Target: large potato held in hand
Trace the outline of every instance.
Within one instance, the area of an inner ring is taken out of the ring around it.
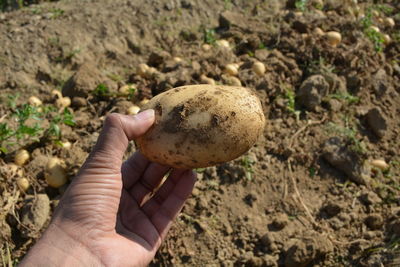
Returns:
[[[210,166],[229,161],[238,157],[247,151],[252,147],[263,132],[265,119],[260,101],[256,94],[249,89],[242,87],[211,85],[191,85],[171,89],[152,98],[142,109],[155,109],[156,120],[153,126],[142,136],[136,140],[139,149],[149,160],[176,168],[197,168]]]

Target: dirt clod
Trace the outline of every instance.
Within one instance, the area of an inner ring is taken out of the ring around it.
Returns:
[[[358,154],[353,151],[349,150],[344,144],[340,138],[335,137],[327,140],[324,146],[323,151],[323,158],[336,168],[342,171],[353,181],[359,184],[368,184],[369,180],[367,169],[364,167],[362,159]]]
[[[87,100],[85,98],[81,97],[73,97],[72,100],[71,106],[77,108],[85,107],[87,104]]]
[[[24,234],[28,236],[37,234],[42,228],[48,219],[50,211],[50,202],[49,197],[45,194],[38,194],[35,196],[29,196],[25,199],[25,203],[23,208],[21,212],[21,221],[24,226],[26,226],[21,229]]]
[[[385,117],[382,113],[382,111],[378,108],[374,108],[370,110],[369,110],[366,116],[368,124],[374,134],[379,138],[383,138],[385,135],[387,131],[387,123]]]
[[[378,97],[381,97],[392,87],[390,82],[390,78],[389,77],[384,69],[379,69],[374,75],[372,81],[372,87],[375,93]]]
[[[382,202],[382,200],[376,193],[372,191],[368,191],[368,192],[363,194],[360,196],[360,200],[366,205],[371,205],[378,204]]]
[[[299,99],[300,104],[304,105],[307,109],[311,110],[315,110],[317,106],[319,106],[321,102],[323,97],[327,95],[329,91],[329,84],[322,75],[313,75],[304,81],[301,86],[297,93],[297,96]]]
[[[285,267],[305,267],[313,262],[315,263],[323,258],[327,254],[333,251],[333,246],[331,242],[325,237],[320,235],[315,236],[306,238],[292,240],[293,244],[288,250],[285,260]]]
[[[273,228],[277,230],[281,230],[287,226],[289,222],[288,217],[287,215],[283,213],[278,213],[273,220],[272,224]]]
[[[116,90],[117,88],[116,84],[111,81],[104,75],[99,71],[95,64],[89,62],[80,66],[76,73],[71,77],[69,79],[65,84],[62,89],[62,94],[71,98],[76,97],[86,97],[94,90],[101,84],[105,84],[110,90]]]
[[[323,206],[321,211],[325,213],[329,217],[333,217],[339,214],[342,209],[342,207],[337,203],[330,201],[328,203]]]
[[[377,230],[381,228],[383,224],[383,219],[381,215],[379,214],[371,214],[365,219],[365,223],[369,229],[373,230]]]

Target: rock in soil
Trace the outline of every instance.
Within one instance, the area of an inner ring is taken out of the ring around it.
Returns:
[[[324,236],[316,234],[311,237],[305,237],[301,239],[294,239],[292,244],[288,250],[286,254],[285,263],[285,267],[304,267],[309,266],[312,262],[316,262],[323,259],[327,254],[333,251],[333,246],[331,242]]]
[[[378,138],[382,138],[385,136],[387,129],[387,123],[385,118],[380,109],[376,108],[372,108],[374,109],[369,110],[366,116],[367,118],[367,122],[372,131]]]
[[[398,219],[394,221],[389,225],[388,229],[389,227],[389,233],[393,236],[400,237],[400,219]]]
[[[242,14],[229,11],[222,12],[219,18],[219,23],[220,27],[227,28],[234,26],[245,29],[249,25],[246,23],[247,19]]]
[[[372,191],[368,191],[367,193],[362,194],[359,198],[362,203],[368,206],[368,205],[372,205],[377,204],[382,202],[382,200],[376,193]]]
[[[72,107],[78,108],[85,107],[87,104],[87,100],[85,98],[81,97],[73,97],[72,100],[72,104],[71,102]]]
[[[283,213],[278,213],[273,220],[272,225],[272,226],[274,229],[275,230],[281,230],[285,228],[288,224],[289,222],[288,217],[287,215]]]
[[[321,105],[322,98],[328,94],[329,88],[329,84],[322,75],[313,75],[304,81],[301,86],[297,93],[297,97],[299,98],[299,103],[305,107],[310,110],[315,110],[317,106]]]
[[[372,87],[376,95],[379,97],[383,96],[388,90],[391,86],[390,79],[385,70],[383,69],[379,69],[373,77],[372,82]]]
[[[381,215],[379,214],[371,214],[365,219],[365,223],[369,229],[373,230],[377,230],[381,228],[383,225],[383,219]]]
[[[368,184],[370,179],[369,174],[367,169],[364,165],[363,161],[360,156],[356,152],[349,150],[347,146],[343,143],[341,139],[337,137],[332,137],[326,141],[323,150],[323,158],[330,164],[334,167],[343,172],[354,182],[358,184]]]
[[[24,206],[21,212],[21,222],[25,227],[21,227],[21,231],[24,236],[30,236],[34,235],[41,230],[44,225],[49,217],[50,211],[50,200],[46,194],[38,194],[35,196],[28,196],[25,200]]]
[[[339,204],[331,201],[327,201],[329,202],[327,203],[322,207],[321,212],[327,214],[325,215],[329,218],[333,217],[337,215],[341,212],[342,208]]]
[[[89,62],[80,66],[77,72],[67,81],[62,89],[62,93],[64,96],[75,97],[87,97],[92,91],[96,89],[97,85],[104,84],[111,90],[116,90],[117,86],[114,82],[110,81],[106,76],[101,73],[95,65],[95,64]]]

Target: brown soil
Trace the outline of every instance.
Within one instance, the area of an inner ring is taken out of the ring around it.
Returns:
[[[241,63],[238,76],[242,85],[256,90],[262,102],[267,122],[262,138],[248,153],[234,161],[199,171],[199,179],[195,189],[153,262],[152,266],[383,266],[400,266],[400,260],[400,141],[399,137],[400,89],[400,4],[395,0],[379,6],[363,0],[356,6],[348,1],[324,1],[323,12],[312,6],[313,0],[300,15],[293,1],[213,1],[209,0],[161,1],[122,1],[118,0],[88,1],[70,0],[34,5],[15,11],[0,14],[0,88],[1,92],[0,121],[13,127],[17,124],[11,115],[16,109],[8,101],[18,93],[17,108],[26,103],[31,95],[39,97],[45,105],[54,105],[57,98],[49,93],[56,88],[72,98],[71,111],[76,122],[75,126],[60,124],[61,140],[72,142],[72,148],[68,150],[45,137],[23,139],[12,146],[0,157],[0,245],[3,261],[16,263],[35,242],[45,228],[66,186],[59,189],[49,188],[44,178],[44,168],[49,157],[56,156],[64,159],[68,168],[68,176],[72,179],[97,139],[105,115],[111,112],[125,113],[129,106],[174,87],[199,83],[202,74],[224,84],[224,66],[228,63]],[[372,22],[393,39],[390,44],[382,44],[382,51],[378,53],[356,13],[366,12],[371,6],[380,13],[373,13]],[[93,91],[101,83],[115,93],[123,84],[133,83],[137,90],[133,99],[116,94],[94,95]],[[205,29],[216,29],[207,40],[226,39],[232,44],[230,49],[214,46],[208,51],[202,50]],[[324,38],[313,32],[316,26],[325,31],[340,31],[343,41],[338,47],[330,47]],[[31,153],[31,160],[22,167],[24,173],[11,167],[15,151],[23,147]],[[157,72],[144,78],[134,72],[140,62],[156,68]],[[258,76],[250,69],[255,60],[265,63],[267,70],[264,76]],[[388,12],[389,6],[396,25],[392,28],[376,15]],[[15,183],[22,175],[29,180],[31,186],[24,194]],[[389,169],[382,170],[369,164],[376,159],[383,159],[390,165]],[[46,118],[41,125],[51,125]],[[179,64],[172,57],[181,57]],[[126,155],[135,151],[133,145]]]

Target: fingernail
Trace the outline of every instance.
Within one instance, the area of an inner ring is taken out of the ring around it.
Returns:
[[[155,115],[155,111],[153,109],[150,109],[143,111],[139,113],[136,116],[135,114],[136,119],[141,120],[150,120],[154,119]]]

